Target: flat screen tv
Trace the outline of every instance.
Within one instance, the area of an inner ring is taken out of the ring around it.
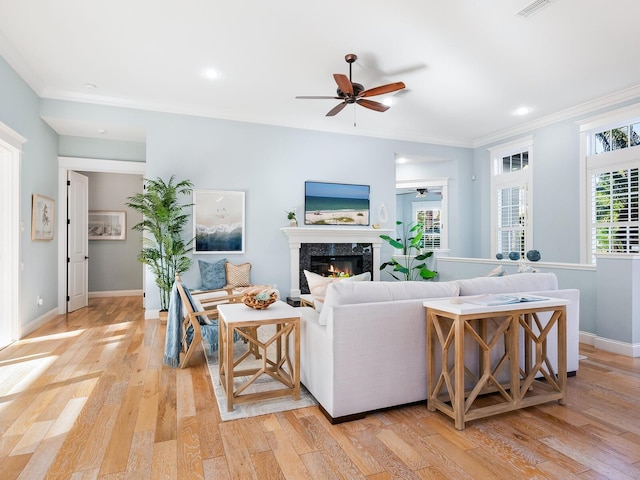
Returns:
[[[305,181],[305,225],[349,225],[364,226],[369,225],[370,207],[370,185],[364,185]]]

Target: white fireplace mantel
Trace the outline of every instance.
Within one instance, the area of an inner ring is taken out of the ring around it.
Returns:
[[[390,229],[377,229],[362,227],[285,227],[280,229],[289,237],[291,261],[291,270],[290,297],[300,297],[300,287],[299,258],[301,245],[308,243],[372,243],[373,257],[373,265],[380,265],[380,249],[383,242],[379,235],[392,235],[394,231]],[[381,279],[379,269],[373,268],[373,281]]]

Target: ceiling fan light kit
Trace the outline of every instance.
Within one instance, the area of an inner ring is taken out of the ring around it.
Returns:
[[[326,116],[334,116],[341,111],[349,104],[356,104],[375,111],[383,112],[389,109],[389,106],[382,103],[365,98],[393,92],[407,88],[403,82],[397,82],[379,86],[369,89],[365,89],[363,85],[352,81],[352,65],[357,59],[357,55],[353,54],[347,54],[344,59],[349,65],[349,76],[342,74],[334,74],[333,76],[337,86],[337,96],[296,96],[297,99],[334,99],[343,101],[327,112]]]

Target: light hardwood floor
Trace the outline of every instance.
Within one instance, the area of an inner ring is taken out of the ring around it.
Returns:
[[[92,299],[88,308],[58,318],[25,339],[0,351],[0,479],[125,479],[310,479],[338,478],[353,479],[629,479],[640,479],[640,361],[581,346],[584,356],[577,376],[569,379],[568,405],[548,404],[469,423],[464,431],[456,431],[451,420],[441,414],[428,412],[425,405],[414,405],[372,414],[362,420],[331,426],[316,407],[228,422],[221,422],[201,349],[193,358],[189,369],[179,370],[163,367],[164,330],[157,320],[144,320],[141,298],[122,297]]]

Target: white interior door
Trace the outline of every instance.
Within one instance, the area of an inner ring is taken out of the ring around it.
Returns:
[[[67,284],[67,311],[71,312],[88,305],[88,182],[88,177],[68,170],[68,255]]]
[[[3,141],[3,131],[0,127],[0,349],[17,339],[18,332],[19,276],[19,270],[20,214],[19,200],[20,196],[20,150],[15,146]]]

